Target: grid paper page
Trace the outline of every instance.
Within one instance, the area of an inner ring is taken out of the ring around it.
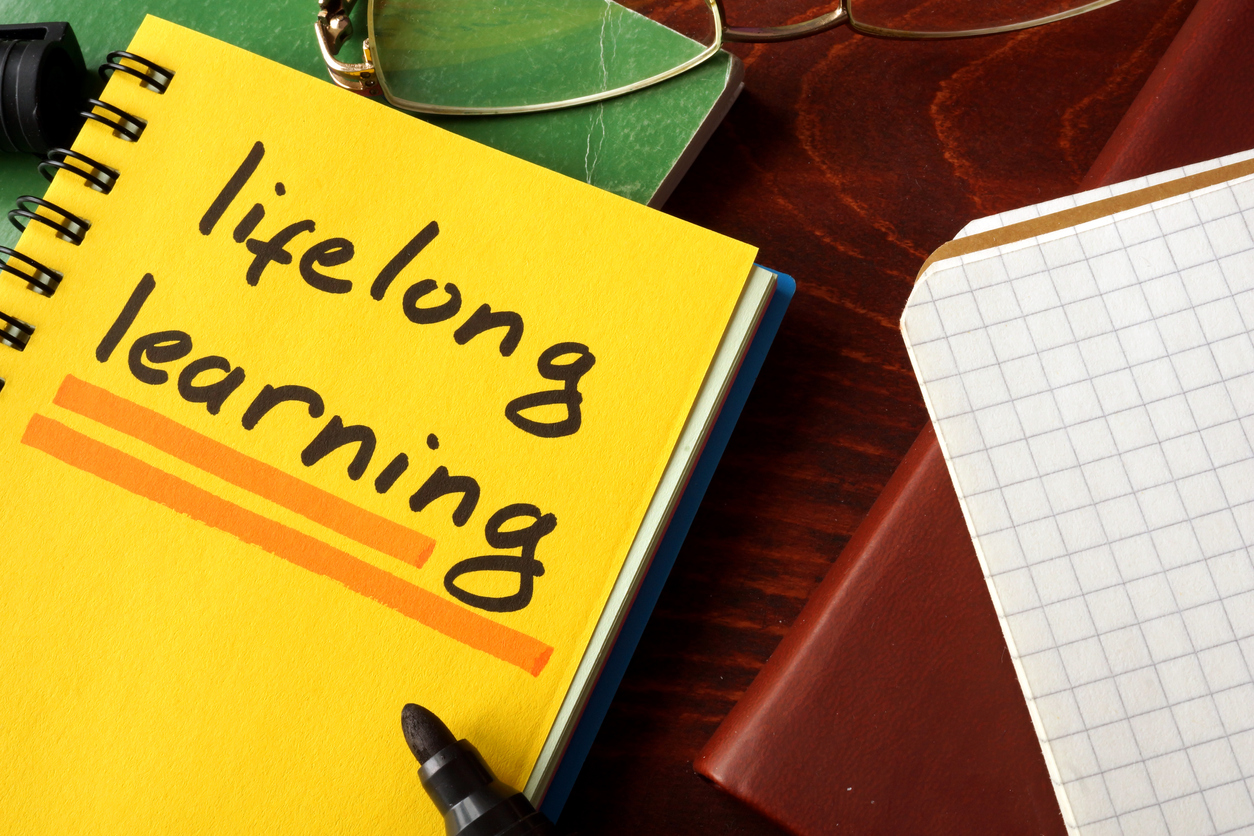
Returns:
[[[993,598],[1070,832],[1129,836],[1254,833],[1254,420],[1254,177],[1247,177],[1051,234],[934,264],[914,289],[901,326]]]

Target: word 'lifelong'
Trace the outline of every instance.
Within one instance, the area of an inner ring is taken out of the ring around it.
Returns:
[[[505,406],[505,417],[516,427],[539,438],[558,438],[574,434],[581,427],[583,394],[578,390],[579,381],[592,367],[596,359],[585,344],[562,341],[545,349],[538,357],[537,370],[542,378],[562,384],[560,388],[544,390],[516,397]],[[237,224],[231,236],[254,256],[244,275],[249,285],[257,286],[270,264],[291,265],[296,256],[287,249],[297,237],[316,231],[316,221],[307,218],[287,224],[266,239],[251,237],[267,214],[263,204],[255,203]],[[332,275],[319,268],[340,267],[355,258],[354,242],[344,237],[330,237],[307,246],[297,265],[302,280],[321,292],[337,295],[351,293],[354,281]],[[522,339],[525,326],[521,315],[513,311],[495,311],[484,302],[452,332],[455,344],[462,345],[486,332],[504,329],[499,345],[501,357],[511,357]],[[460,313],[463,302],[460,288],[450,281],[442,286],[447,299],[434,305],[420,305],[440,286],[434,279],[414,281],[402,294],[401,309],[408,320],[417,325],[431,325],[452,319]],[[258,140],[199,221],[199,232],[208,237],[258,168],[266,151]],[[370,297],[381,302],[402,271],[437,238],[441,230],[434,219],[413,236],[377,274],[370,286]],[[547,422],[524,414],[528,410],[549,406],[566,409],[563,418]],[[287,193],[283,182],[275,182],[275,194],[281,197]]]

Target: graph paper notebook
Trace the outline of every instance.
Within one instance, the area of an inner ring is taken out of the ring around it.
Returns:
[[[1241,832],[1254,824],[1254,450],[1254,162],[1245,154],[972,224],[924,270],[902,317],[903,333],[987,580],[1069,829],[1081,834],[1193,834]]]
[[[421,792],[397,723],[404,702],[425,703],[476,744],[503,779],[538,797],[551,776],[773,290],[774,276],[751,265],[754,249],[462,139],[188,30],[148,17],[128,50],[151,63],[121,56],[90,120],[41,201],[25,200],[11,216],[28,227],[0,279],[0,445],[5,466],[0,602],[0,778],[6,827],[16,832],[440,833],[442,824]],[[339,135],[320,129],[320,112],[351,117],[368,171],[346,183]]]

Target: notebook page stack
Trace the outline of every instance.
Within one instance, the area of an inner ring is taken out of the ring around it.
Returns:
[[[1082,834],[1231,833],[1254,827],[1254,383],[1254,163],[1244,154],[976,222],[929,260],[902,316],[903,334],[985,575],[1070,832]]]
[[[0,605],[0,781],[7,832],[441,833],[444,825],[421,791],[399,729],[399,707],[412,700],[431,709],[480,750],[501,779],[539,801],[565,759],[621,633],[688,498],[704,447],[742,378],[781,280],[752,263],[755,249],[469,141],[187,29],[148,17],[125,53],[113,53],[109,82],[43,198],[23,197],[11,217],[27,228],[0,268],[0,458],[4,463]],[[355,124],[353,153],[372,164],[346,175],[343,138],[320,123],[331,112]]]

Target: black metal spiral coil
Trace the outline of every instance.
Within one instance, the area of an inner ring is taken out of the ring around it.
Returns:
[[[41,263],[7,246],[0,246],[0,253],[6,257],[6,261],[0,264],[0,272],[7,272],[26,282],[33,289],[43,295],[51,295],[62,278],[62,274],[47,267]],[[33,271],[27,274],[13,265],[14,258],[23,263]]]
[[[76,246],[81,245],[90,226],[89,222],[51,202],[34,196],[24,195],[16,200],[18,208],[7,213],[10,222],[21,231],[25,231],[27,225],[22,219],[39,222],[54,230],[58,235]],[[61,216],[59,221],[26,207],[31,206],[44,209]]]
[[[85,118],[105,125],[126,140],[133,142],[137,142],[147,125],[146,121],[112,105],[96,99],[87,99],[88,109],[80,112]],[[102,115],[95,112],[99,109],[106,111],[108,115]]]
[[[163,67],[137,55],[124,51],[113,51],[106,56],[106,63],[99,67],[98,72],[102,79],[107,80],[113,71],[121,71],[140,79],[141,83],[149,87],[159,94],[164,94],[174,74]],[[124,59],[141,66],[143,71],[119,62]]]
[[[38,170],[50,183],[58,170],[65,170],[77,175],[90,185],[105,194],[109,193],[115,185],[119,175],[118,171],[77,152],[61,148],[53,148],[48,152],[48,159],[38,164]],[[83,163],[87,166],[87,170],[70,164],[68,159]]]

